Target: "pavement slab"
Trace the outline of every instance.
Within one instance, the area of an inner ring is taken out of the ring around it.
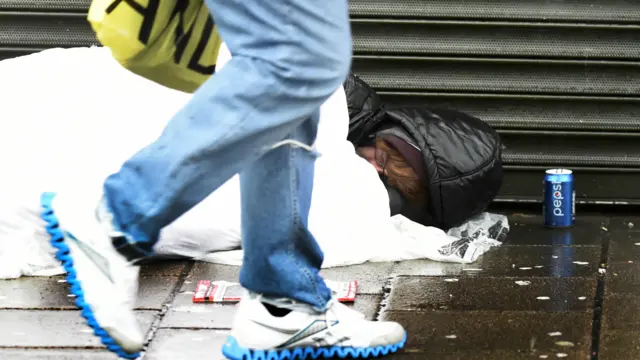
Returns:
[[[74,298],[69,295],[68,286],[63,276],[57,276],[53,277],[24,277],[12,280],[0,280],[0,309],[72,309],[76,308],[73,302]]]
[[[358,294],[381,294],[394,266],[394,263],[384,262],[386,263],[367,263],[358,265],[323,269],[320,274],[328,280],[343,281],[347,281],[358,280]],[[199,280],[209,280],[239,282],[239,275],[240,267],[214,264],[208,263],[197,263],[187,276],[186,281],[193,283],[193,290]]]
[[[196,263],[187,276],[179,291],[177,292],[169,310],[160,325],[162,328],[227,329],[231,327],[235,311],[235,304],[193,304],[192,299],[193,293],[199,280],[210,280],[239,282],[239,267],[207,263]],[[360,265],[327,269],[323,270],[323,276],[328,279],[339,281],[358,280],[358,294],[355,302],[352,306],[365,314],[368,318],[373,319],[378,310],[382,295],[383,287],[391,275],[393,263],[369,263]]]
[[[509,277],[582,277],[597,276],[601,251],[600,247],[519,246],[502,246],[490,250],[472,264],[441,263],[428,260],[421,260],[403,261],[394,268],[393,272],[398,275],[425,276],[465,276],[476,277],[480,276]]]
[[[68,286],[63,276],[57,277],[26,277],[13,280],[0,281],[0,309],[76,309],[74,302],[75,298],[69,295]],[[137,309],[145,309],[160,310],[180,278],[173,276],[146,276],[141,278],[136,306]]]
[[[419,260],[394,263],[369,263],[353,266],[323,269],[322,274],[327,279],[342,281],[358,280],[359,290],[354,307],[368,318],[400,321],[408,330],[407,350],[387,358],[414,360],[547,359],[640,360],[640,226],[640,217],[630,216],[580,215],[575,227],[567,229],[544,229],[539,215],[513,214],[510,218],[511,231],[503,245],[491,250],[472,264],[456,264]],[[142,269],[137,310],[144,328],[148,329],[166,305],[167,311],[158,323],[144,360],[206,358],[222,359],[221,350],[235,315],[235,304],[193,304],[191,300],[197,281],[202,279],[238,282],[239,267],[177,260],[145,264]],[[62,277],[29,277],[0,283],[0,359],[115,359],[89,330],[67,294],[67,286]],[[591,356],[593,339],[595,348],[599,348],[598,358]]]
[[[607,293],[628,294],[640,295],[640,232],[634,231],[627,231],[623,232],[615,232],[610,235],[610,240],[607,267],[607,276],[606,289]]]
[[[567,353],[570,359],[587,359],[590,352],[592,311],[555,312],[551,313],[541,312],[509,311],[384,311],[380,319],[397,321],[404,325],[408,332],[407,349],[420,351],[439,359],[441,354],[453,354],[463,352],[483,351],[487,352],[500,351],[511,353],[523,353],[536,352],[540,354],[548,354]]]
[[[193,289],[195,289],[196,285],[199,280],[209,280],[235,282],[239,282],[240,267],[236,266],[221,265],[203,262],[197,262],[189,272],[185,280],[185,283],[193,283]]]
[[[236,304],[196,304],[192,302],[192,288],[189,283],[188,285],[184,285],[183,290],[177,293],[171,306],[168,312],[161,322],[160,327],[164,328],[225,329],[230,329],[235,315]],[[353,304],[348,305],[363,313],[369,319],[374,319],[380,307],[381,295],[359,294]]]
[[[197,359],[218,360],[224,358],[221,351],[222,347],[228,336],[228,331],[215,330],[175,329],[159,329],[156,334],[153,342],[150,346],[145,357],[148,360],[164,360]]]
[[[609,235],[607,265],[604,286],[603,312],[600,335],[599,354],[598,360],[633,360],[640,359],[640,228],[640,219],[627,217],[614,220],[617,225]]]
[[[634,295],[611,293],[607,293],[604,298],[604,306],[602,323],[602,327],[606,332],[611,331],[636,331],[640,332],[640,296]]]
[[[542,217],[538,215],[514,214],[509,217],[510,232],[504,242],[504,246],[600,246],[602,243],[602,237],[609,229],[607,228],[609,221],[606,217],[597,215],[585,215],[577,216],[575,224],[572,228],[560,229],[556,228],[552,229],[543,227]]]
[[[358,280],[358,294],[379,294],[383,293],[384,288],[389,278],[392,274],[394,267],[394,263],[385,262],[383,263],[366,263],[358,265],[323,269],[320,274],[327,279],[337,281],[347,281]]]
[[[640,259],[640,222],[638,222],[638,228],[633,230],[619,231],[614,231],[609,233],[609,245],[608,258],[609,262],[625,262],[636,259]]]
[[[640,331],[627,331],[607,330],[602,333],[600,344],[600,350],[598,360],[635,360],[640,359]]]
[[[99,339],[93,335],[93,330],[88,327],[78,311],[9,310],[0,310],[0,347],[15,347],[19,348],[34,347],[89,347],[102,348]],[[157,314],[157,311],[138,311],[137,316],[143,330],[148,331],[152,322]]]
[[[0,359],[5,360],[89,360],[119,360],[120,358],[111,352],[100,350],[57,349],[0,349]]]
[[[190,261],[180,260],[162,260],[148,263],[141,266],[140,273],[141,276],[180,276],[185,269],[194,262]]]
[[[604,225],[607,229],[609,231],[613,232],[617,231],[632,232],[640,232],[640,216],[632,214],[622,214],[608,217],[605,221]]]
[[[563,359],[586,359],[577,357],[569,357],[569,354],[563,353],[553,353],[546,351],[541,351],[534,349],[529,351],[505,350],[490,350],[484,351],[480,350],[466,351],[458,351],[451,353],[438,354],[428,353],[416,350],[406,351],[390,356],[386,359],[401,360],[488,360],[539,360],[544,359],[555,360],[559,359],[558,354],[561,356],[568,355]]]
[[[463,311],[490,310],[507,311],[511,310],[534,311],[550,311],[557,312],[578,310],[587,311],[593,307],[596,287],[596,280],[592,278],[544,278],[540,277],[532,278],[505,278],[483,277],[479,278],[463,277],[459,278],[439,277],[398,277],[393,281],[386,309],[410,311],[415,310],[450,310]]]

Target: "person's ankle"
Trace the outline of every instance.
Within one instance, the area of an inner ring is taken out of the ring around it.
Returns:
[[[141,249],[134,243],[129,240],[127,234],[120,230],[116,224],[114,215],[107,206],[106,198],[103,197],[100,201],[96,210],[96,216],[98,220],[111,240],[112,244],[116,251],[131,263],[136,263],[148,256],[148,252]]]

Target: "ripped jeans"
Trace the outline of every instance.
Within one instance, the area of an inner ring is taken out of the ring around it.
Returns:
[[[142,256],[151,254],[161,229],[190,209],[236,174],[240,174],[242,210],[243,263],[239,281],[248,290],[271,297],[283,297],[310,304],[318,309],[324,309],[332,294],[318,274],[324,255],[307,227],[313,185],[315,154],[301,146],[293,146],[291,140],[308,145],[315,141],[320,105],[342,84],[351,66],[351,37],[346,0],[307,1],[302,0],[260,1],[206,0],[220,34],[234,57],[197,90],[188,104],[175,115],[159,138],[129,159],[118,172],[107,178],[104,185],[105,199],[114,219],[114,226],[126,236],[128,242],[121,251],[129,254],[132,250]]]

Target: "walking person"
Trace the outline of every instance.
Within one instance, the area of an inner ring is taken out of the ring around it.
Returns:
[[[169,123],[160,137],[125,162],[119,171],[109,176],[95,198],[74,195],[73,189],[42,195],[43,217],[68,275],[68,281],[85,318],[109,349],[126,358],[135,358],[145,340],[133,313],[138,279],[137,261],[150,255],[162,229],[201,201],[235,174],[240,173],[244,259],[239,282],[251,293],[239,305],[231,334],[222,351],[230,359],[330,358],[335,356],[366,357],[386,354],[403,346],[407,335],[401,325],[391,322],[369,322],[360,314],[337,302],[319,274],[324,255],[307,227],[313,184],[314,161],[317,155],[312,146],[316,136],[320,106],[341,84],[348,74],[351,61],[351,37],[346,0],[295,0],[267,1],[205,0],[219,32],[233,55],[232,60],[199,88],[190,101]]]

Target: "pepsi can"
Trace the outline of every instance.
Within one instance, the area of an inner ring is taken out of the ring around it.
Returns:
[[[546,171],[543,183],[544,194],[543,197],[543,213],[545,226],[550,227],[569,227],[574,225],[575,219],[575,195],[573,174],[571,170],[563,169],[551,169]]]

